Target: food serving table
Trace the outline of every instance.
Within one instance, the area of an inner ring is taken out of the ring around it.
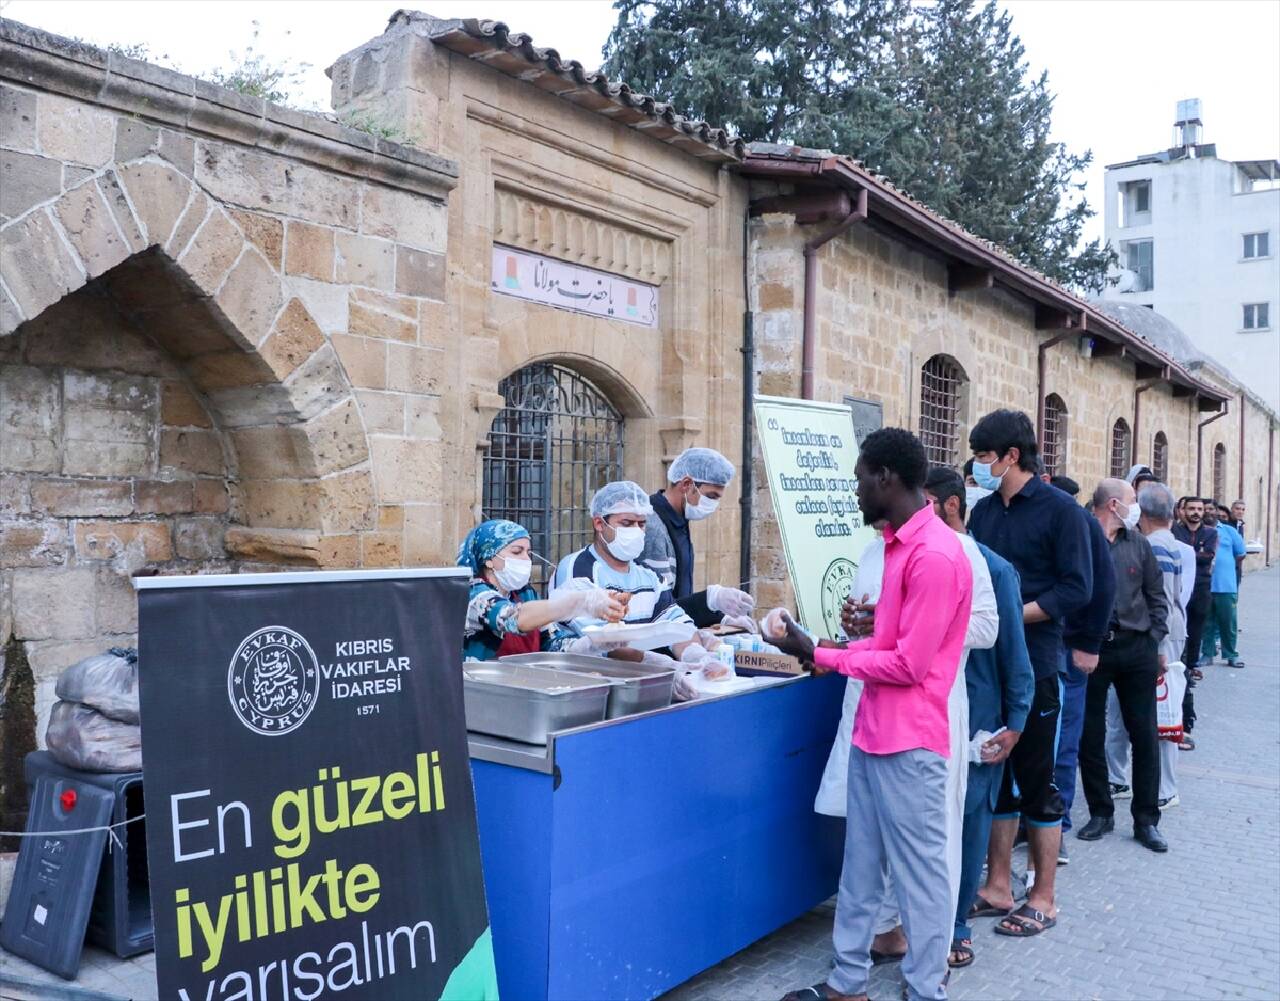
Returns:
[[[484,872],[501,997],[508,999],[649,999],[663,993],[803,914],[835,893],[840,869],[843,824],[813,813],[813,802],[839,721],[845,678],[828,676],[781,679],[766,687],[559,731],[543,747],[469,733]]]

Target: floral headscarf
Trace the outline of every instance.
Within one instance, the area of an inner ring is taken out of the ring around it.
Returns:
[[[483,573],[485,562],[492,558],[513,541],[523,538],[529,538],[529,532],[522,526],[509,520],[493,519],[481,523],[470,531],[460,546],[456,562],[458,566],[469,567],[474,575],[479,576]]]

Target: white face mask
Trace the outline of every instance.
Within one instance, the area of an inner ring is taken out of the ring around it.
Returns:
[[[617,559],[624,562],[631,562],[643,552],[645,537],[644,529],[636,526],[614,528],[615,536],[612,541],[606,540],[606,545],[610,553]]]
[[[967,486],[965,494],[966,500],[966,508],[971,511],[976,504],[981,500],[990,495],[993,491],[977,486]]]
[[[519,560],[505,556],[503,565],[501,569],[493,568],[493,574],[499,586],[508,593],[516,592],[527,586],[531,578],[532,560]]]
[[[691,504],[686,497],[685,508],[685,517],[691,521],[702,520],[714,513],[719,508],[720,500],[705,496],[695,488],[698,499],[697,504]]]
[[[1136,502],[1127,506],[1126,512],[1123,516],[1117,515],[1121,520],[1126,530],[1132,531],[1137,525],[1140,518],[1141,512]]]

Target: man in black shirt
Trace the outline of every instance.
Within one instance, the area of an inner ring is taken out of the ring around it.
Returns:
[[[1114,803],[1111,795],[1105,751],[1107,696],[1113,684],[1132,747],[1133,795],[1131,807],[1135,839],[1154,852],[1166,852],[1169,846],[1158,830],[1160,811],[1158,804],[1160,772],[1156,718],[1156,682],[1167,666],[1157,647],[1167,634],[1169,607],[1161,571],[1149,542],[1137,529],[1140,513],[1133,487],[1121,479],[1105,479],[1099,484],[1093,499],[1093,510],[1109,541],[1115,570],[1116,590],[1110,626],[1095,670],[1090,674],[1086,698],[1085,724],[1080,747],[1080,771],[1091,819],[1076,835],[1083,841],[1097,840],[1114,829]]]
[[[1217,530],[1203,525],[1205,502],[1203,498],[1189,497],[1184,499],[1182,507],[1182,523],[1173,526],[1173,534],[1177,540],[1191,546],[1195,552],[1196,564],[1195,584],[1187,612],[1187,639],[1183,652],[1183,663],[1188,668],[1196,668],[1199,662],[1203,631],[1211,600],[1210,583],[1213,563],[1219,540]]]
[[[974,916],[1012,911],[1011,855],[1020,813],[1026,819],[1029,845],[1037,876],[1024,907],[1006,915],[996,926],[997,933],[1015,937],[1033,936],[1056,924],[1054,889],[1064,804],[1053,776],[1062,700],[1063,620],[1089,602],[1093,588],[1093,572],[1087,515],[1067,494],[1041,481],[1037,475],[1038,448],[1030,419],[1024,413],[1000,409],[980,419],[968,438],[974,457],[973,474],[978,486],[996,491],[976,504],[968,521],[971,536],[1013,564],[1020,576],[1026,644],[1035,676],[1035,691],[1025,730],[1010,756],[997,803],[989,844],[987,884],[978,893]]]

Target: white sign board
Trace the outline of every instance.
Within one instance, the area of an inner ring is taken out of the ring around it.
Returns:
[[[652,328],[658,326],[658,287],[603,272],[496,244],[492,249],[491,289],[495,292],[575,312],[620,320]]]

